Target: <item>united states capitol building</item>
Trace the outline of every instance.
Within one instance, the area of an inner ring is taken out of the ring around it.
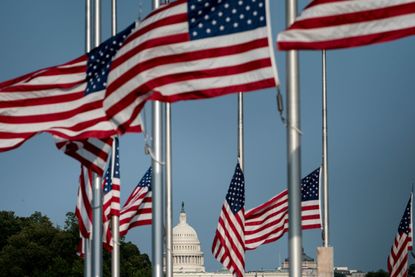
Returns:
[[[204,256],[197,233],[187,222],[187,216],[183,206],[179,216],[179,222],[173,229],[173,273],[175,277],[232,277],[232,274],[228,271],[224,270],[216,272],[206,272],[204,264]],[[255,277],[274,277],[289,276],[289,265],[287,260],[285,260],[281,267],[275,270],[263,271],[247,272],[244,276]],[[302,268],[303,272],[303,276],[317,276],[317,263],[303,252],[303,264]]]

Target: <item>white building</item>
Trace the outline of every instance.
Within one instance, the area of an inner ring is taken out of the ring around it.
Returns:
[[[204,265],[204,257],[199,239],[195,230],[187,222],[187,216],[184,210],[184,206],[182,202],[182,208],[179,217],[179,222],[173,229],[173,252],[173,273],[174,277],[233,277],[229,272],[224,270],[216,272],[206,272]],[[251,277],[285,277],[289,275],[288,268],[288,260],[285,261],[281,269],[266,271],[247,272],[244,276]],[[317,276],[317,268],[316,263],[314,260],[303,253],[303,276],[311,277],[312,276]]]
[[[182,208],[179,217],[179,222],[173,229],[173,242],[172,240],[173,248],[173,272],[181,272],[196,273],[205,272],[203,251],[202,253],[201,249],[201,245],[196,232],[187,222],[187,218],[186,214],[184,210],[184,205],[182,202]]]

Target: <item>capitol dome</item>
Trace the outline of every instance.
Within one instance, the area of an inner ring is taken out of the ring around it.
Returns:
[[[182,208],[179,217],[179,222],[173,229],[173,252],[172,250],[173,258],[173,272],[205,272],[203,252],[201,250],[200,242],[197,235],[196,231],[187,223],[187,216],[184,210],[184,205],[182,202]]]

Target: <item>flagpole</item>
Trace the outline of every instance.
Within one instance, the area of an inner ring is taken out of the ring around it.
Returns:
[[[120,247],[119,224],[119,215],[112,215],[111,226],[113,245],[111,255],[111,267],[112,277],[120,277]],[[117,0],[111,0],[111,26],[112,36],[115,36],[117,32]],[[115,155],[116,141],[114,138],[112,145],[112,157],[113,162],[112,163],[111,176],[114,176],[115,162]]]
[[[166,277],[173,277],[173,255],[172,251],[173,247],[172,236],[172,209],[173,204],[172,183],[172,151],[171,110],[171,104],[166,102],[165,107],[165,138],[166,142],[165,153],[165,166],[166,182],[165,187],[166,189],[165,194],[166,200],[165,204],[166,218],[165,223],[166,221],[166,238],[165,242],[166,252],[166,266],[165,264],[166,272]],[[169,3],[171,0],[165,0],[165,3]]]
[[[162,132],[163,130],[163,118],[162,114],[163,108],[163,104],[159,101],[152,101],[152,114],[153,112],[152,121],[153,145],[152,149],[153,153],[152,168],[153,166],[152,187],[152,198],[153,202],[152,207],[152,277],[163,277],[163,200],[162,158],[163,144],[162,146],[163,136]],[[157,9],[160,5],[160,0],[153,0],[153,9]]]
[[[166,161],[166,193],[166,231],[166,277],[173,277],[172,246],[172,198],[173,200],[172,191],[172,150],[171,119],[171,104],[166,102],[165,107],[165,115],[166,125],[165,123],[166,131]]]
[[[88,52],[91,50],[91,28],[92,26],[91,21],[92,15],[91,4],[91,0],[85,0],[85,51]],[[90,237],[85,239],[84,252],[85,252],[84,257],[84,277],[91,277],[92,275],[92,265],[91,261],[92,257],[91,248],[91,241]]]
[[[290,221],[289,228],[289,256],[290,270],[289,268],[290,277],[301,277],[302,255],[302,241],[301,218],[301,194],[300,190],[301,170],[301,149],[300,126],[300,104],[299,81],[299,70],[298,53],[294,50],[287,51],[287,143],[287,173],[289,201],[289,217]],[[297,0],[286,0],[287,26],[289,26],[295,21],[297,10]]]
[[[153,113],[153,155],[154,155],[152,163],[153,170],[152,183],[152,201],[153,199],[152,210],[152,264],[153,268],[152,275],[154,277],[162,277],[163,275],[162,257],[163,253],[163,221],[162,206],[163,200],[162,185],[162,139],[162,104],[159,100],[152,103]],[[156,2],[158,0],[152,0]]]
[[[326,54],[326,50],[322,50],[322,55],[322,165],[321,169],[322,183],[323,207],[322,211],[323,223],[323,247],[317,247],[317,271],[319,276],[324,277],[329,277],[334,275],[333,267],[334,265],[333,258],[334,248],[330,247],[329,234],[329,186],[328,179],[328,145],[327,110],[327,77]]]
[[[244,117],[244,106],[243,102],[244,98],[242,93],[238,93],[238,157],[241,169],[244,173]]]
[[[328,143],[327,120],[327,79],[326,56],[326,50],[322,50],[322,73],[323,77],[322,92],[322,132],[323,136],[322,140],[323,176],[323,229],[323,247],[329,247],[329,206],[328,175]]]
[[[93,200],[93,209],[92,252],[92,277],[101,277],[103,270],[102,230],[102,192],[101,177],[94,173]],[[101,36],[101,19],[100,15],[101,9],[101,0],[95,0],[95,46],[98,46],[100,44]]]

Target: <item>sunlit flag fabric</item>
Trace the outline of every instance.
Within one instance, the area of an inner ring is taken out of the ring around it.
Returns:
[[[371,0],[346,0],[342,1],[330,0],[313,0],[304,10],[301,14],[287,30],[279,34],[277,40],[279,50],[302,49],[333,49],[359,46],[390,41],[411,35],[415,35],[415,0],[391,0],[387,1]]]
[[[65,64],[36,71],[12,80],[0,83],[0,152],[9,150],[17,147],[33,136],[41,132],[48,132],[59,138],[67,140],[84,140],[91,137],[106,138],[116,134],[125,132],[134,121],[140,109],[144,103],[140,97],[133,100],[136,105],[134,112],[129,112],[128,126],[118,125],[109,119],[103,107],[103,103],[106,89],[109,84],[108,76],[111,71],[111,64],[116,61],[117,52],[121,49],[135,25],[133,24],[117,35],[107,40],[87,54]],[[112,78],[110,82],[115,82],[118,78]],[[123,113],[119,109],[116,113]]]
[[[120,236],[125,236],[130,229],[134,227],[145,225],[152,225],[152,184],[151,186],[152,178],[152,168],[150,167],[135,188],[128,198],[126,202],[121,210],[120,215]]]
[[[111,119],[122,124],[129,116],[125,113],[118,115],[114,114],[119,110],[127,111],[136,97],[151,94],[151,99],[172,102],[182,100],[206,98],[239,92],[244,92],[274,87],[278,84],[275,62],[273,61],[272,40],[269,27],[270,23],[268,0],[213,0],[209,1],[187,0],[177,0],[155,10],[140,23],[127,40],[124,47],[119,51],[119,58],[113,64],[113,70],[109,76],[109,84],[104,106]]]
[[[408,255],[412,248],[413,241],[412,210],[412,200],[413,196],[412,192],[410,198],[406,206],[405,211],[400,222],[396,236],[392,247],[391,248],[391,252],[388,258],[388,271],[391,277],[404,276],[408,276]]]
[[[288,214],[288,189],[285,190],[259,206],[247,211],[245,215],[245,246],[246,250],[251,250],[255,249],[261,245],[275,241],[282,237],[288,230],[289,221]],[[321,228],[320,206],[319,191],[320,167],[302,179],[301,186],[301,224],[303,230],[317,228]]]
[[[223,204],[212,247],[212,253],[217,260],[235,276],[239,277],[244,276],[245,268],[245,261],[244,254],[245,250],[244,239],[244,228],[245,222],[244,215],[245,211],[244,207],[245,199],[245,188],[244,175],[238,162],[227,193],[226,198]]]
[[[92,189],[93,175],[92,171],[82,166],[81,167],[81,172],[79,180],[79,185],[77,201],[75,212],[78,221],[81,240],[78,250],[79,255],[83,256],[84,250],[85,240],[91,238],[92,224],[92,209],[91,205],[92,197]]]

